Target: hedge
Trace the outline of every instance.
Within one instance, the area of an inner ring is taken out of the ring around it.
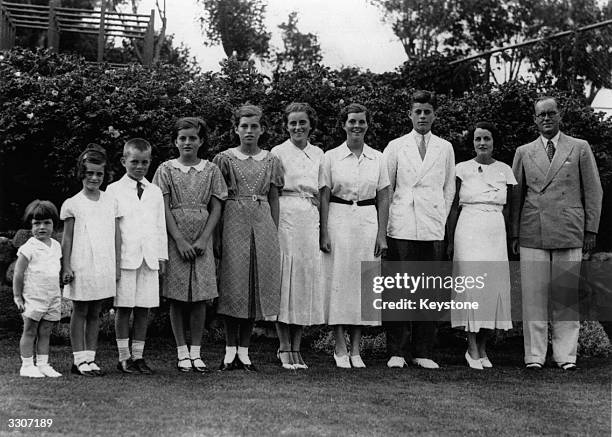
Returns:
[[[355,69],[334,70],[318,65],[285,73],[273,79],[256,72],[252,64],[231,59],[224,61],[220,72],[193,74],[176,67],[161,65],[150,68],[134,65],[118,68],[88,63],[76,56],[16,48],[0,53],[0,188],[1,228],[15,228],[25,205],[35,198],[47,198],[59,205],[67,197],[79,189],[79,183],[75,179],[75,159],[88,142],[97,142],[106,148],[113,160],[115,178],[122,174],[118,159],[124,140],[136,136],[146,138],[155,146],[151,175],[159,163],[175,154],[170,137],[172,123],[179,116],[196,115],[205,119],[210,129],[207,150],[203,150],[203,157],[210,158],[220,151],[237,144],[230,123],[231,109],[246,101],[262,105],[269,127],[261,146],[268,148],[285,140],[288,136],[282,124],[282,110],[290,101],[307,101],[318,111],[320,122],[311,142],[327,151],[343,141],[343,132],[337,128],[336,115],[342,106],[352,101],[366,105],[373,115],[366,139],[368,144],[380,150],[392,139],[408,132],[411,128],[408,112],[410,95],[416,85],[422,83],[453,93],[448,76],[431,79],[431,69],[403,67],[392,73],[376,74]],[[605,192],[609,192],[612,181],[612,163],[609,142],[612,137],[612,123],[586,105],[584,97],[553,90],[542,90],[529,83],[511,82],[499,86],[477,87],[457,95],[439,95],[439,106],[434,132],[454,143],[457,162],[472,158],[474,149],[464,138],[469,127],[479,120],[488,120],[497,124],[503,138],[496,146],[495,154],[498,159],[510,164],[516,147],[535,138],[537,133],[533,119],[533,99],[542,92],[558,97],[566,111],[562,128],[565,132],[589,140],[596,155]],[[607,198],[599,239],[610,247],[610,209]]]

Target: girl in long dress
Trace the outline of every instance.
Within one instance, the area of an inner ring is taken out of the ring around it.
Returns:
[[[320,284],[319,217],[318,202],[318,175],[324,152],[308,142],[310,131],[316,129],[317,121],[316,113],[312,107],[305,103],[291,103],[285,108],[284,121],[290,138],[283,143],[273,148],[271,152],[280,159],[284,172],[284,185],[280,199],[279,238],[281,257],[281,292],[280,311],[276,325],[280,346],[277,354],[283,368],[288,369],[303,369],[308,368],[301,356],[300,349],[303,327],[325,323],[323,290]]]
[[[468,349],[465,356],[469,366],[476,369],[493,366],[486,353],[486,343],[493,329],[507,330],[512,328],[510,308],[510,282],[505,225],[508,221],[508,205],[512,187],[517,183],[510,167],[492,157],[493,148],[498,136],[495,126],[487,122],[479,122],[470,133],[476,154],[474,159],[460,163],[456,166],[457,186],[455,198],[449,217],[449,255],[454,254],[454,275],[463,276],[474,276],[486,274],[483,289],[459,290],[455,296],[455,300],[478,303],[478,309],[453,309],[451,313],[452,326],[463,329],[468,333]]]
[[[350,104],[341,110],[339,122],[346,134],[346,141],[341,145],[325,153],[319,180],[321,203],[320,224],[321,222],[320,247],[323,252],[323,277],[326,296],[327,325],[335,325],[335,349],[334,358],[339,368],[362,368],[366,366],[360,356],[360,344],[362,325],[378,325],[380,321],[362,320],[360,271],[362,261],[379,261],[382,254],[386,249],[386,231],[389,201],[388,196],[389,179],[388,172],[381,153],[365,144],[364,139],[369,124],[369,113],[362,104]],[[351,335],[350,357],[344,335],[347,325]]]

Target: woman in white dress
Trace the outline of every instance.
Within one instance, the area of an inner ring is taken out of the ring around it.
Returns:
[[[318,203],[318,179],[319,169],[324,151],[308,142],[309,134],[317,125],[316,111],[307,103],[291,103],[285,108],[284,121],[290,137],[287,141],[273,148],[271,153],[278,157],[282,164],[285,177],[285,183],[279,200],[280,208],[278,231],[281,255],[281,294],[280,311],[276,326],[280,345],[277,355],[284,369],[303,369],[308,368],[301,356],[300,349],[303,327],[325,323],[324,314],[324,295],[320,283],[319,216]]]
[[[492,366],[486,352],[486,343],[493,329],[507,330],[512,328],[510,306],[510,281],[507,250],[506,231],[509,216],[507,199],[511,198],[512,185],[517,183],[509,166],[492,158],[492,154],[495,141],[498,137],[495,126],[487,122],[478,122],[470,134],[476,154],[474,159],[460,163],[456,166],[457,186],[455,198],[449,217],[449,255],[454,255],[454,276],[475,276],[484,275],[484,287],[464,290],[456,287],[455,301],[478,302],[478,309],[453,309],[451,313],[452,326],[463,329],[468,333],[468,349],[465,356],[469,366],[476,369]]]
[[[321,201],[320,218],[321,225],[320,246],[323,253],[323,277],[326,302],[327,325],[335,325],[335,349],[334,358],[339,368],[361,368],[366,367],[359,354],[362,325],[378,325],[380,321],[362,320],[361,307],[361,261],[379,261],[382,253],[387,250],[386,233],[389,201],[388,197],[389,177],[381,152],[373,149],[363,142],[368,128],[369,114],[363,105],[351,104],[341,110],[339,122],[346,134],[346,141],[340,146],[325,153],[319,179]],[[346,326],[350,326],[350,358],[344,334]]]

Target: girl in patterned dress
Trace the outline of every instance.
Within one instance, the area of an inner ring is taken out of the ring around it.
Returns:
[[[170,319],[177,347],[178,369],[183,372],[193,371],[204,372],[209,371],[200,355],[200,350],[206,311],[206,303],[217,296],[217,288],[212,241],[212,233],[221,215],[223,201],[227,196],[227,189],[218,167],[210,162],[198,157],[198,151],[204,143],[206,136],[206,127],[202,119],[189,117],[178,119],[172,133],[175,145],[179,152],[179,157],[162,163],[156,171],[153,182],[163,191],[168,235],[168,266],[164,281],[162,295],[170,300]],[[187,347],[185,330],[187,322],[191,335],[191,348]]]
[[[258,146],[258,141],[264,130],[261,108],[251,105],[245,105],[236,110],[232,120],[240,145],[220,153],[213,160],[219,167],[228,186],[228,198],[224,207],[221,243],[220,287],[218,313],[224,315],[226,343],[226,353],[219,370],[230,370],[237,368],[256,371],[249,358],[248,349],[254,321],[262,319],[275,320],[279,312],[280,296],[280,252],[277,228],[279,215],[279,191],[283,185],[282,167],[278,158]]]

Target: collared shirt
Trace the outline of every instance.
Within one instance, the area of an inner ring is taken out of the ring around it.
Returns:
[[[23,255],[28,262],[28,265],[24,273],[24,283],[23,294],[35,294],[38,296],[59,296],[61,293],[59,282],[62,254],[60,244],[54,239],[50,239],[51,245],[49,246],[34,237],[30,237],[18,250],[18,255]]]
[[[111,194],[117,201],[118,208],[122,216],[119,223],[121,235],[121,269],[138,269],[144,260],[152,270],[158,270],[158,260],[168,260],[167,236],[163,196],[161,190],[145,178],[139,180],[143,186],[143,192],[140,200],[137,195],[137,181],[125,175],[120,180],[108,186],[107,193]]]
[[[387,232],[387,236],[398,239],[428,241],[443,240],[445,233],[445,223],[453,201],[455,192],[455,166],[454,153],[451,143],[429,132],[425,135],[427,150],[424,160],[419,154],[418,145],[423,136],[413,131],[390,142],[383,153],[387,164],[392,193]]]
[[[273,148],[270,152],[279,158],[283,166],[285,182],[283,189],[283,193],[289,193],[302,194],[309,197],[316,197],[318,193],[318,182],[319,168],[323,160],[324,152],[319,148],[308,143],[304,149],[300,149],[289,140]]]
[[[550,139],[552,141],[555,148],[555,150],[556,150],[558,146],[558,142],[560,137],[560,130],[554,137]],[[540,137],[542,145],[543,145],[545,152],[547,151],[547,143],[550,140],[541,135]]]
[[[199,172],[203,171],[205,167],[206,162],[204,159],[200,159],[199,163],[195,165],[190,165],[192,166],[185,165],[179,162],[178,159],[173,159],[169,161],[172,166],[180,170],[185,173],[188,173],[191,168]]]
[[[331,195],[350,201],[356,201],[372,199],[376,197],[376,192],[389,186],[389,179],[382,153],[364,144],[361,155],[357,157],[345,143],[325,153],[319,175],[319,188],[326,186],[331,189]]]

